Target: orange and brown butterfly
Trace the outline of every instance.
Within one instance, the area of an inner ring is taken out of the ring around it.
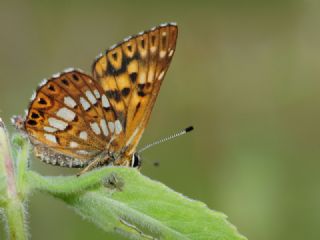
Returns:
[[[145,129],[165,75],[175,51],[178,30],[175,23],[167,23],[130,37],[113,46],[95,60],[92,67],[92,76],[86,74],[79,70],[70,69],[60,74],[54,75],[49,79],[42,82],[32,98],[24,119],[14,116],[13,121],[17,127],[26,133],[34,147],[36,156],[47,163],[67,167],[84,168],[83,172],[102,165],[114,165],[140,167],[140,158],[136,152],[136,148]]]

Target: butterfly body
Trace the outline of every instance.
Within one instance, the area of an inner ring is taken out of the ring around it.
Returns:
[[[84,168],[88,170],[97,166],[106,165],[115,165],[140,167],[140,158],[136,153],[136,148],[145,129],[158,94],[165,74],[171,61],[175,48],[178,27],[174,24],[164,24],[150,30],[128,38],[109,49],[95,60],[92,67],[92,76],[86,74],[79,70],[71,69],[42,82],[32,98],[25,119],[19,121],[15,118],[14,123],[26,133],[34,147],[36,156],[45,162],[55,165]]]

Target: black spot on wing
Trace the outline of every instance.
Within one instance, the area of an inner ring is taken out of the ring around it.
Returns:
[[[117,102],[120,102],[121,100],[121,96],[118,90],[108,90],[107,92],[106,90],[106,94],[108,98],[109,99],[113,99]]]
[[[147,94],[142,91],[138,91],[138,96],[143,97]]]
[[[137,75],[139,75],[135,72],[131,73],[130,72],[129,76],[132,83],[135,83],[137,79]]]
[[[49,90],[51,91],[55,91],[55,90],[54,86],[50,84],[48,87]]]
[[[26,122],[30,125],[33,126],[37,125],[37,122],[34,120],[31,119]]]
[[[155,44],[155,41],[156,37],[157,36],[153,35],[151,37],[151,43],[154,47]]]
[[[139,102],[136,106],[136,107],[133,118],[134,118],[138,111],[141,105],[141,102]]]
[[[117,53],[113,53],[112,56],[115,61],[117,61],[118,56]]]
[[[46,105],[47,103],[47,101],[45,99],[41,98],[40,98],[38,102],[38,103],[42,105]]]
[[[32,113],[31,116],[31,118],[36,119],[40,117],[41,116],[37,113]]]
[[[126,97],[127,96],[128,96],[130,92],[130,88],[123,88],[121,91],[122,96]]]
[[[79,77],[75,74],[72,74],[72,76],[73,80],[78,81],[79,81]]]
[[[165,46],[166,44],[166,36],[162,36],[162,46]]]
[[[125,55],[126,54],[122,54],[122,60],[121,65],[119,69],[115,69],[115,68],[109,60],[108,58],[108,62],[106,72],[107,75],[116,75],[116,76],[121,74],[127,71],[127,59]],[[112,53],[112,57],[116,60],[118,56],[117,55],[115,52],[113,55]]]
[[[144,89],[145,85],[144,83],[142,84],[138,84],[138,90],[141,91]]]
[[[69,83],[67,79],[63,79],[61,80],[64,85],[69,86]]]

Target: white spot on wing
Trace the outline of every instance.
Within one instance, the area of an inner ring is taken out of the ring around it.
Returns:
[[[76,70],[73,68],[66,68],[64,71],[64,73],[66,73],[71,72]]]
[[[43,79],[39,85],[40,87],[44,86],[47,82],[48,80],[47,79]]]
[[[164,27],[168,25],[168,23],[164,23],[160,24],[160,27]]]
[[[114,131],[115,126],[113,122],[108,122],[108,126],[111,132],[113,133]]]
[[[98,100],[100,98],[100,94],[98,90],[96,88],[94,91],[94,94]]]
[[[87,90],[85,93],[87,97],[91,103],[91,104],[95,105],[93,104],[96,104],[97,100],[96,102],[96,99],[93,94],[90,90]]]
[[[76,148],[80,145],[76,142],[71,141],[70,143],[70,147],[72,148]]]
[[[174,52],[174,51],[175,50],[171,49],[168,55],[169,57],[173,57],[172,56]]]
[[[139,76],[139,83],[143,84],[144,83],[146,82],[146,73],[145,72],[141,72]]]
[[[44,130],[47,132],[52,133],[56,132],[58,130],[56,128],[48,127],[49,126],[44,126]]]
[[[102,130],[104,135],[107,136],[108,136],[109,132],[107,127],[106,122],[104,119],[101,119],[100,122],[100,126]]]
[[[115,49],[113,48],[117,47],[117,44],[112,45],[109,49],[110,50]]]
[[[56,78],[60,77],[61,73],[56,73],[52,75],[52,78]]]
[[[97,57],[96,55],[95,61],[96,61],[102,57],[103,55],[101,52]]]
[[[33,92],[33,93],[30,99],[32,102],[34,100],[36,96],[36,92]]]
[[[124,43],[125,42],[131,39],[133,37],[129,36],[123,39]]]
[[[120,121],[118,120],[116,120],[115,123],[115,133],[118,134],[122,131],[122,125]]]
[[[55,136],[51,134],[45,133],[44,135],[47,140],[53,142],[53,143],[57,143],[57,140]]]
[[[88,101],[82,97],[80,97],[80,102],[82,106],[85,111],[89,109],[90,107],[90,105]]]
[[[67,123],[61,120],[51,117],[48,120],[50,126],[51,126],[60,130],[65,130],[68,125]]]
[[[148,80],[146,81],[150,82],[153,82],[154,78],[154,71],[149,71],[148,76]]]
[[[110,107],[110,104],[106,96],[103,94],[102,97],[102,106],[106,108]]]
[[[151,53],[154,53],[156,51],[157,47],[156,46],[152,46],[150,49]]]
[[[166,72],[163,71],[159,74],[158,79],[158,80],[162,80],[163,76],[164,78],[164,73]]]
[[[63,107],[64,108],[59,109],[57,113],[55,114],[59,117],[67,121],[73,121],[75,118],[76,114],[72,111],[67,108]]]
[[[67,97],[64,97],[64,104],[71,108],[73,108],[77,105],[74,99],[69,96],[65,96]]]
[[[81,155],[87,155],[90,153],[88,151],[82,150],[78,150],[77,153]]]
[[[86,131],[82,131],[81,133],[80,131],[79,137],[84,140],[87,140],[88,136],[87,132]]]
[[[166,56],[166,51],[160,51],[160,55],[159,53],[160,58],[162,58]]]
[[[94,133],[98,135],[101,134],[101,131],[97,123],[95,121],[94,123],[90,123],[90,126]]]

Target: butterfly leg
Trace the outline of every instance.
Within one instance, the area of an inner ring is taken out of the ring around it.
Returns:
[[[104,157],[100,155],[99,154],[96,158],[83,169],[78,173],[77,172],[77,177],[78,177],[83,174],[99,166],[105,165],[104,164],[112,161],[113,160],[109,157]]]
[[[78,177],[83,174],[93,169],[98,165],[99,161],[98,160],[94,160],[96,161],[93,161],[87,166],[75,175],[77,175],[77,177]]]

